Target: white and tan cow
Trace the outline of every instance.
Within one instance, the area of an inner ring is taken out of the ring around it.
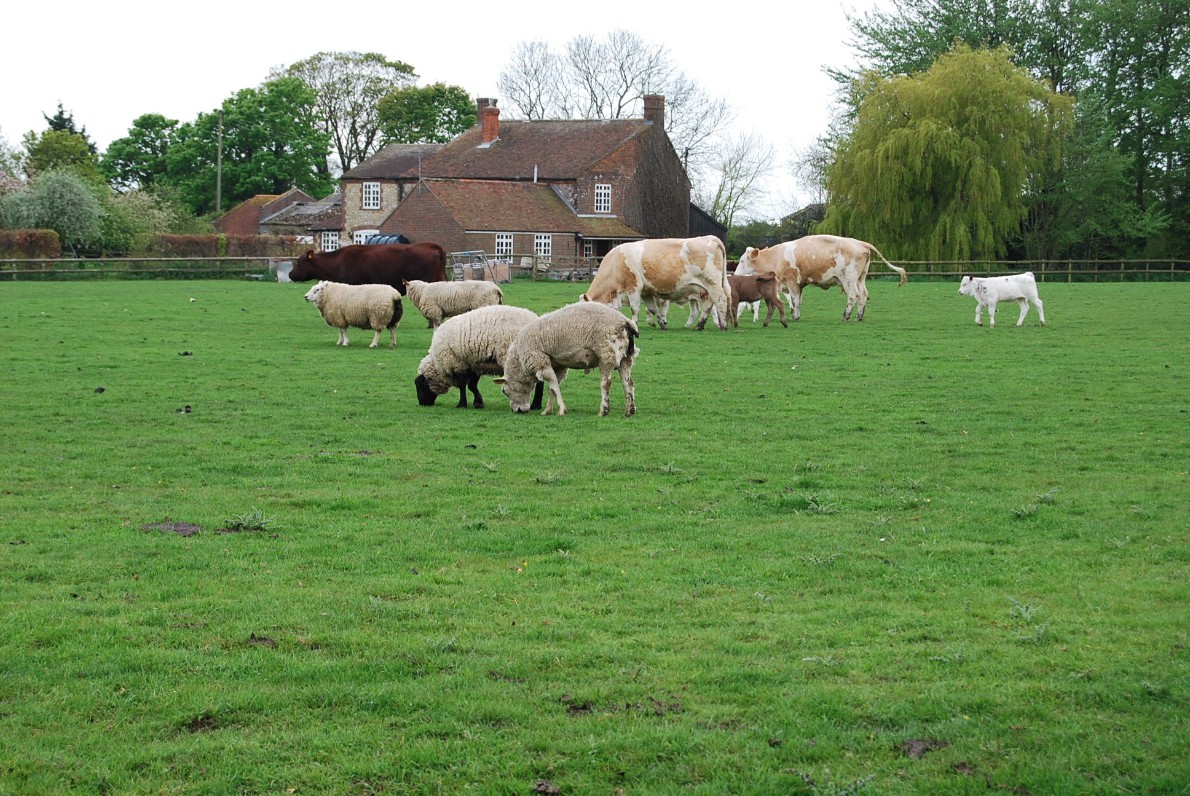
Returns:
[[[698,311],[697,329],[702,329],[710,312],[714,308],[719,328],[726,330],[730,289],[726,277],[726,259],[724,245],[715,235],[687,239],[650,239],[620,244],[605,255],[582,300],[606,304],[615,307],[626,301],[632,310],[632,320],[638,324],[642,297],[663,330],[667,325],[668,302],[690,303],[692,313]]]
[[[848,298],[843,317],[845,321],[850,319],[853,309],[858,305],[857,320],[862,321],[868,297],[865,281],[868,273],[872,252],[876,253],[888,267],[900,274],[900,286],[908,280],[904,269],[892,264],[871,244],[856,239],[829,235],[813,235],[761,249],[748,247],[739,262],[757,273],[775,273],[780,284],[788,291],[791,298],[794,320],[799,320],[803,287],[813,284],[824,289],[837,285]]]
[[[975,319],[976,325],[982,325],[982,312],[985,306],[988,310],[990,328],[994,328],[996,308],[998,301],[1017,301],[1020,307],[1020,312],[1017,323],[1018,327],[1022,326],[1028,311],[1028,302],[1032,302],[1036,308],[1042,326],[1046,325],[1043,304],[1038,295],[1035,278],[1032,272],[985,278],[965,276],[961,280],[959,294],[973,296],[977,301]]]

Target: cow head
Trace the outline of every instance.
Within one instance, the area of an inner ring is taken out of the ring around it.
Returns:
[[[976,285],[976,280],[972,277],[968,275],[964,275],[961,280],[958,293],[962,295],[974,296]]]
[[[289,273],[289,277],[291,281],[299,282],[306,281],[316,276],[314,266],[316,254],[313,250],[309,250],[296,260],[293,264]]]

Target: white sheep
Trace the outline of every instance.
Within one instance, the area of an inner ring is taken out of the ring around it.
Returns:
[[[484,281],[429,282],[419,280],[404,280],[404,284],[408,297],[427,319],[431,327],[437,327],[445,319],[481,307],[502,304],[502,290],[496,283]]]
[[[386,327],[390,332],[390,348],[396,346],[396,330],[403,313],[400,293],[393,287],[381,284],[351,285],[323,280],[313,286],[304,296],[307,301],[315,304],[327,324],[339,330],[338,345],[347,346],[349,342],[346,328],[351,327],[374,330],[374,337],[369,347],[376,348],[382,332]]]
[[[550,414],[552,403],[556,398],[560,417],[567,412],[560,390],[560,384],[570,368],[582,368],[588,372],[597,366],[601,375],[601,400],[599,417],[609,413],[609,394],[613,370],[619,371],[626,398],[626,417],[635,413],[634,390],[631,371],[638,353],[634,340],[640,334],[636,324],[619,312],[602,303],[578,302],[548,313],[526,325],[511,344],[505,358],[503,377],[495,380],[509,399],[512,410],[518,413],[530,411],[529,398],[530,389],[537,381],[548,384],[550,392],[543,414]]]
[[[467,408],[467,389],[472,390],[474,408],[484,408],[484,402],[478,390],[479,378],[484,375],[499,376],[503,371],[505,356],[510,345],[522,328],[539,317],[533,312],[520,307],[496,305],[479,308],[448,319],[435,330],[428,353],[421,362],[414,382],[420,406],[432,406],[438,396],[449,391],[451,387],[457,387],[460,394],[458,408]],[[532,408],[541,409],[543,385],[538,383]]]

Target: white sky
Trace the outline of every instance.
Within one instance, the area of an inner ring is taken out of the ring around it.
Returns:
[[[611,30],[626,29],[667,50],[675,65],[713,96],[726,98],[736,111],[738,132],[757,132],[779,149],[769,213],[773,218],[798,208],[809,198],[794,183],[787,164],[794,152],[811,144],[827,128],[835,87],[822,68],[852,63],[846,14],[863,15],[881,0],[821,0],[799,3],[746,0],[702,5],[613,0],[582,4],[529,0],[390,3],[208,1],[189,5],[66,0],[45,6],[26,0],[11,4],[3,14],[4,42],[0,50],[0,136],[16,149],[26,131],[46,129],[43,114],[53,116],[59,100],[102,151],[113,140],[126,135],[135,117],[155,112],[185,122],[214,109],[239,89],[260,85],[272,67],[288,65],[322,51],[376,52],[414,66],[421,85],[438,82],[461,86],[474,97],[499,97],[496,82],[514,47],[522,41],[546,40],[556,49],[582,33],[599,38]]]

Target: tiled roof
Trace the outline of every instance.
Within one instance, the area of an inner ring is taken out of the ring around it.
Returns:
[[[429,190],[460,224],[469,231],[536,232],[577,232],[589,237],[640,238],[641,234],[614,217],[579,217],[552,186],[542,183],[459,179],[424,180],[416,190]]]
[[[438,151],[443,148],[443,144],[398,144],[388,144],[369,158],[343,174],[343,178],[365,179],[372,178],[379,179],[418,178],[422,173],[420,169],[423,163]]]
[[[622,146],[633,137],[651,128],[653,123],[637,120],[616,120],[500,121],[499,138],[487,145],[481,145],[482,127],[475,126],[446,145],[423,165],[423,175],[428,178],[525,179],[557,180],[573,179]]]

